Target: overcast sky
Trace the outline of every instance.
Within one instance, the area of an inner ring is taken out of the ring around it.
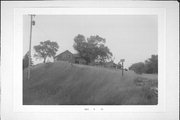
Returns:
[[[62,15],[39,15],[35,17],[36,24],[33,26],[32,41],[32,47],[42,41],[48,40],[55,41],[59,44],[60,48],[57,54],[58,54],[66,50],[72,51],[70,52],[75,53],[77,52],[73,49],[74,37],[80,34],[84,35],[86,38],[92,35],[98,35],[106,39],[106,44],[109,48],[113,54],[116,64],[121,59],[125,59],[125,67],[129,67],[132,64],[138,62],[143,62],[147,59],[153,54],[157,54],[158,38],[157,16],[153,15]],[[29,40],[30,20],[30,16],[24,16],[23,31],[24,31],[23,42],[23,56],[28,50]]]

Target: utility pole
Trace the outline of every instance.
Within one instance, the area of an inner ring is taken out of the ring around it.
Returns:
[[[124,75],[123,70],[124,72],[124,64],[123,64],[125,60],[126,59],[121,59],[120,62],[122,62],[122,77]]]
[[[30,36],[29,49],[29,58],[28,71],[28,80],[30,80],[30,73],[31,59],[31,48],[32,34],[32,26],[35,25],[35,21],[33,21],[33,17],[35,17],[35,15],[30,14]]]

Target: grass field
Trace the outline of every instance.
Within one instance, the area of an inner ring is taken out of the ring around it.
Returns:
[[[111,70],[106,68],[102,68],[83,65],[71,64],[67,62],[57,62],[53,63],[41,64],[31,67],[31,80],[27,80],[27,69],[24,70],[23,75],[23,104],[26,105],[157,105],[157,92],[152,88],[157,88],[157,75],[138,75],[131,71],[125,71],[124,76],[122,76],[120,70]]]

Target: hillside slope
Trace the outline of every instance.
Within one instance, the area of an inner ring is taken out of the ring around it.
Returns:
[[[74,64],[72,65],[67,62],[54,62],[56,63],[41,64],[31,67],[31,80],[27,80],[27,70],[24,70],[23,77],[23,104],[26,105],[123,105],[138,104],[142,105],[147,104],[157,104],[157,99],[152,93],[149,88],[135,85],[134,80],[139,76],[134,73],[129,71],[125,72],[125,76],[121,76],[121,70],[112,70],[105,68],[101,68],[83,65],[78,65]]]

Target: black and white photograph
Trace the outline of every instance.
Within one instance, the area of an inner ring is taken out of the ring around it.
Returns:
[[[23,15],[23,62],[23,77],[23,105],[157,105],[158,103],[158,15],[42,15],[30,14],[28,15]]]
[[[2,1],[1,8],[1,55],[0,62],[1,71],[0,76],[2,79],[0,82],[0,100],[1,104],[0,119],[5,120],[83,120],[179,120],[179,12],[179,3],[175,1],[154,1],[150,0],[138,1],[134,0],[130,1],[112,1],[108,0],[102,1],[93,1],[95,0],[81,1],[76,1],[28,1],[24,2],[20,1]]]

